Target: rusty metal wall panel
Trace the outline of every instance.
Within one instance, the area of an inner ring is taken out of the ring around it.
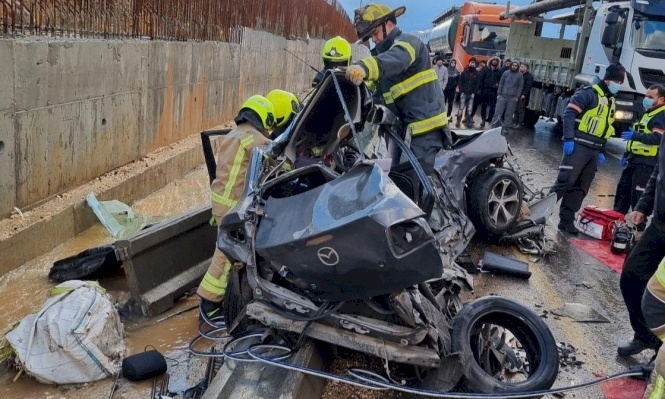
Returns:
[[[20,36],[33,35],[74,38],[142,38],[164,40],[207,40],[240,43],[240,26],[269,32],[288,38],[328,38],[339,34],[355,42],[356,35],[350,19],[339,3],[334,0],[129,0],[4,0],[0,6],[0,36]]]

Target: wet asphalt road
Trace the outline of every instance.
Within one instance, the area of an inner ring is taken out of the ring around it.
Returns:
[[[616,356],[617,344],[630,338],[632,334],[619,288],[619,275],[606,266],[567,242],[567,238],[557,231],[558,205],[546,226],[546,234],[553,251],[550,255],[538,261],[532,255],[520,253],[517,248],[498,247],[485,244],[472,244],[470,250],[474,261],[481,259],[485,250],[517,258],[530,264],[532,277],[528,280],[484,274],[475,276],[476,289],[469,298],[494,294],[514,299],[540,314],[561,307],[567,302],[577,302],[590,306],[608,319],[610,323],[580,323],[564,317],[555,317],[551,313],[544,318],[558,342],[564,342],[576,348],[576,358],[584,363],[581,367],[562,367],[556,386],[570,385],[593,379],[599,374],[610,374],[621,371],[630,366],[648,361],[654,352],[649,350],[640,355],[627,359]],[[562,153],[560,136],[555,133],[554,123],[540,120],[534,129],[513,130],[508,137],[512,150],[523,170],[535,173],[524,181],[532,188],[539,189],[552,184],[555,180]],[[607,162],[599,167],[590,191],[582,206],[592,204],[602,207],[612,208],[615,190],[621,171],[619,160],[623,152],[621,139],[612,139],[609,144]],[[565,397],[590,398],[604,398],[599,388],[591,388],[569,394]]]

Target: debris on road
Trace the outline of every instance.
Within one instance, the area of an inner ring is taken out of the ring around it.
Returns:
[[[529,265],[526,263],[513,258],[510,258],[487,251],[486,251],[481,262],[481,271],[490,272],[497,274],[502,274],[514,277],[526,279],[530,278],[531,274],[529,270]]]
[[[569,344],[560,341],[557,345],[559,351],[560,363],[560,367],[570,367],[581,368],[585,363],[577,358],[577,352],[576,348]]]
[[[564,317],[569,317],[578,322],[583,323],[609,323],[609,320],[594,309],[587,305],[579,303],[565,303],[563,307],[551,311],[552,314]]]
[[[51,289],[47,300],[39,311],[25,317],[18,326],[6,335],[6,339],[16,353],[16,361],[26,374],[43,383],[50,384],[70,384],[91,382],[103,379],[116,374],[120,367],[120,362],[125,352],[125,344],[123,338],[123,328],[119,315],[106,291],[95,282],[74,280],[63,283]]]

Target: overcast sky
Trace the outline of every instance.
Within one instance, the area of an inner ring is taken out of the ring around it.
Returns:
[[[405,32],[410,32],[427,29],[432,27],[431,21],[440,13],[454,5],[461,6],[465,1],[457,0],[450,1],[426,0],[363,0],[362,3],[367,4],[371,2],[380,2],[386,4],[394,9],[399,6],[406,6],[406,13],[398,19],[398,26]],[[347,11],[353,19],[353,10],[359,7],[362,2],[359,0],[337,0]],[[531,0],[512,0],[511,5],[523,5],[528,4]],[[497,0],[497,4],[506,3]]]

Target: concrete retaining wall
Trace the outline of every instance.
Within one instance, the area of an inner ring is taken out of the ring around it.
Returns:
[[[14,206],[23,209],[39,203],[50,197],[144,156],[154,150],[231,119],[242,101],[250,95],[280,88],[296,91],[309,87],[314,71],[282,49],[287,48],[314,66],[319,66],[322,40],[292,41],[267,33],[245,29],[241,44],[209,42],[109,41],[84,40],[80,41],[24,39],[0,40],[0,212],[0,217],[7,215]]]

